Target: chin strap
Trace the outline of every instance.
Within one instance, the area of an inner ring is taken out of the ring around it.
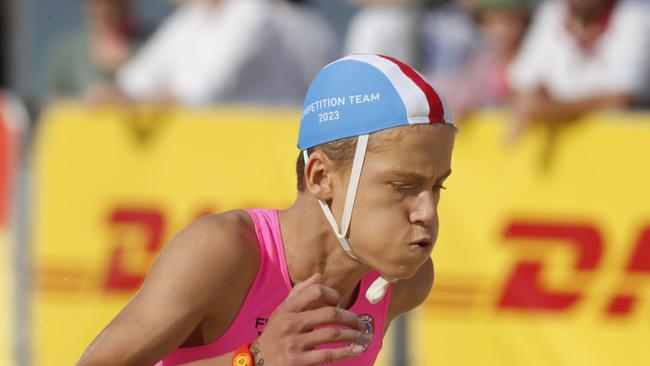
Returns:
[[[336,235],[341,246],[350,257],[358,261],[361,261],[354,253],[346,238],[349,227],[353,207],[361,171],[365,155],[368,139],[368,135],[360,135],[358,139],[349,182],[348,188],[344,205],[343,215],[340,229],[327,203],[323,200],[318,200],[322,210],[330,225]],[[308,151],[304,149],[303,154],[306,166],[308,163]]]
[[[344,206],[340,229],[329,207],[326,202],[322,200],[318,200],[322,210],[344,251],[352,258],[360,262],[365,263],[359,257],[355,255],[349,243],[346,238],[348,231],[361,172],[366,152],[369,135],[365,134],[358,137],[357,144]],[[383,276],[378,278],[368,289],[365,296],[370,302],[374,304],[380,301],[385,295],[389,282],[396,282],[398,279],[388,279]],[[307,149],[303,151],[303,156],[306,167],[309,159],[309,157]]]
[[[378,303],[385,295],[388,288],[389,283],[393,283],[397,282],[397,278],[389,278],[384,276],[380,276],[375,280],[367,290],[365,295],[368,301],[374,304]]]

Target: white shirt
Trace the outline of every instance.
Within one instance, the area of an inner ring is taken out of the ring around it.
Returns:
[[[373,5],[362,8],[351,21],[347,32],[345,49],[346,53],[376,53],[388,55],[420,68],[427,77],[434,78],[460,69],[479,43],[473,22],[469,16],[454,3],[418,9],[411,9],[403,4],[393,5]],[[419,55],[420,59],[414,59]],[[417,14],[413,11],[422,12]]]
[[[175,97],[181,104],[200,105],[225,102],[275,104],[301,104],[313,72],[331,61],[325,52],[312,51],[312,58],[299,57],[295,55],[298,46],[287,39],[288,33],[284,23],[290,11],[286,9],[276,11],[280,5],[266,0],[225,0],[218,2],[207,0],[194,0],[182,6],[168,18],[136,57],[118,72],[117,78],[119,87],[129,96],[140,101],[151,100],[166,94]],[[325,43],[315,43],[314,47],[320,47]],[[318,66],[305,65],[306,61]]]
[[[312,10],[310,6],[291,4],[287,1],[283,0],[273,3],[274,16],[273,18],[278,28],[282,33],[290,53],[298,62],[308,86],[316,75],[323,67],[341,57],[341,51],[338,39],[329,24],[316,12]]]
[[[509,80],[513,89],[519,92],[532,92],[541,87],[545,87],[551,96],[559,100],[569,102],[597,96],[625,93],[629,93],[642,100],[647,95],[650,60],[650,24],[648,3],[639,1],[620,1],[616,4],[606,29],[599,38],[591,51],[584,51],[567,29],[568,8],[563,0],[549,0],[540,5],[532,26],[519,53],[509,69]]]
[[[412,63],[412,40],[413,34],[411,30],[412,16],[405,7],[396,5],[379,5],[377,6],[367,6],[361,9],[352,19],[349,25],[345,42],[345,53],[377,53],[391,56],[408,63]]]

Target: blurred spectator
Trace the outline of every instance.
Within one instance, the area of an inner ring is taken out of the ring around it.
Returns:
[[[395,57],[415,66],[433,80],[439,75],[446,75],[456,72],[462,67],[479,44],[477,29],[465,6],[474,2],[446,0],[350,0],[354,3],[368,4],[353,18],[348,31],[345,49],[346,53],[362,53],[367,52],[384,54]]]
[[[274,0],[274,21],[283,33],[284,43],[293,58],[297,59],[302,71],[302,79],[307,82],[299,101],[300,105],[308,86],[322,67],[340,57],[341,53],[339,42],[335,35],[333,30],[323,18],[309,6],[307,0]]]
[[[320,68],[337,56],[334,34],[321,18],[305,5],[275,0],[192,0],[183,5],[166,21],[133,61],[120,70],[118,77],[119,85],[128,97],[141,101],[172,101],[188,105],[200,105],[219,103],[300,104],[310,80]]]
[[[423,48],[421,53],[423,72],[435,82],[436,77],[451,74],[463,68],[481,44],[479,31],[472,16],[477,0],[428,0],[429,6],[425,8],[426,12],[423,18],[423,29],[420,33]]]
[[[418,63],[414,58],[414,27],[416,23],[416,13],[404,5],[401,0],[389,1],[370,1],[350,0],[354,5],[366,5],[356,13],[349,24],[345,41],[344,54],[361,53],[378,53],[394,57],[414,66]]]
[[[509,78],[517,96],[514,101],[515,117],[509,137],[513,141],[517,140],[531,120],[538,119],[557,121],[576,118],[586,112],[599,108],[625,107],[647,98],[650,46],[650,26],[648,2],[631,0],[550,0],[541,4],[521,51],[509,71]]]
[[[481,107],[502,105],[506,104],[510,95],[510,87],[506,76],[508,67],[516,55],[527,28],[532,10],[532,6],[529,0],[480,0],[475,11],[475,16],[480,32],[481,43],[471,54],[467,61],[454,72],[440,73],[431,76],[436,86],[446,98],[452,109],[456,120],[461,122],[464,117],[476,109]]]
[[[113,95],[114,76],[117,69],[129,60],[134,50],[142,39],[143,34],[133,21],[131,14],[130,0],[82,0],[85,19],[84,27],[54,42],[51,46],[45,62],[45,68],[43,78],[45,97],[83,98],[89,100],[103,100]]]

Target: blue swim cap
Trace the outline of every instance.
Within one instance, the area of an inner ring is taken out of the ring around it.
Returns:
[[[402,62],[387,56],[372,54],[355,54],[335,61],[324,67],[310,85],[305,98],[300,127],[298,142],[298,147],[303,150],[329,142],[349,137],[367,134],[385,129],[409,124],[446,123],[453,123],[450,111],[445,101],[425,79],[414,69]]]

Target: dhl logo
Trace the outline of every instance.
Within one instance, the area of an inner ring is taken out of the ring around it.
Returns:
[[[574,310],[583,302],[599,301],[602,314],[610,318],[623,318],[632,314],[638,306],[643,286],[650,283],[650,225],[641,228],[625,261],[614,275],[613,286],[605,288],[599,299],[587,295],[594,293],[593,288],[600,285],[596,280],[603,267],[606,246],[601,233],[596,226],[587,224],[553,223],[538,221],[512,220],[502,231],[502,242],[511,250],[527,254],[529,247],[537,246],[534,258],[524,255],[512,264],[504,280],[498,281],[481,280],[480,275],[442,273],[436,275],[437,279],[431,294],[425,304],[427,309],[433,313],[446,311],[467,312],[478,308],[504,312],[559,314]],[[557,247],[561,247],[575,258],[571,267],[563,268],[563,283],[555,283],[550,287],[545,280],[550,269],[545,257]]]

